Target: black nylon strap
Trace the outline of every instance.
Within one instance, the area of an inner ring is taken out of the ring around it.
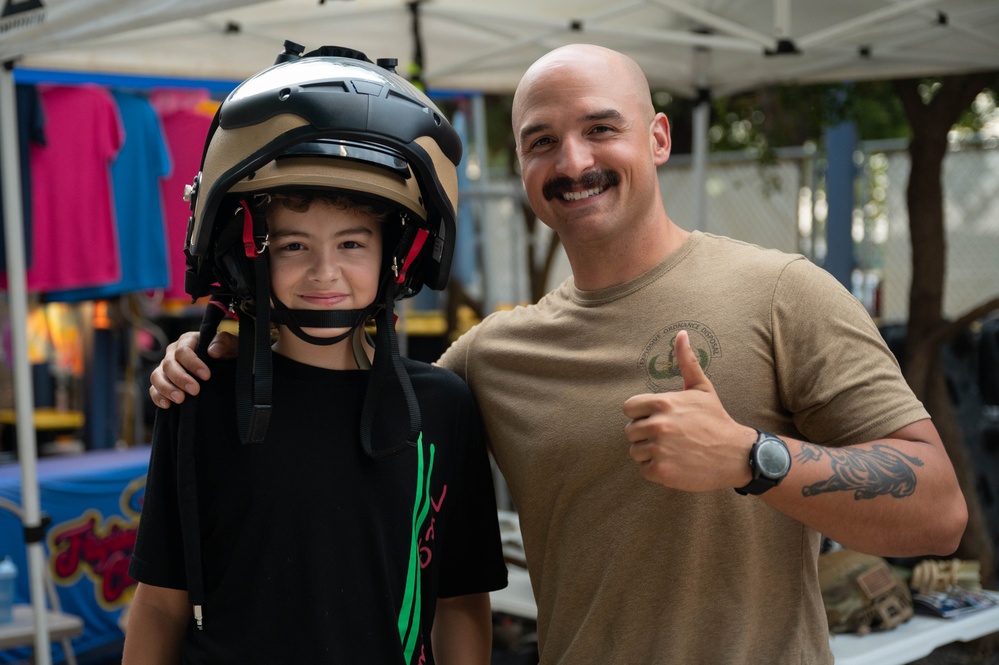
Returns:
[[[364,321],[376,312],[373,306],[359,310],[312,310],[290,309],[272,293],[271,298],[274,306],[270,314],[273,322],[287,326],[290,331],[305,342],[320,346],[329,346],[340,342],[350,336],[357,327],[363,325]],[[344,333],[331,337],[318,337],[305,333],[304,327],[315,328],[350,328]]]
[[[272,401],[272,359],[270,345],[270,306],[257,306],[257,317],[243,316],[238,337],[236,413],[241,443],[259,443],[264,440],[270,417]],[[256,303],[269,303],[269,268],[266,253],[251,259],[255,273]]]
[[[282,308],[276,305],[271,315],[271,320],[276,323],[291,326],[325,328],[353,328],[360,324],[368,314],[368,310],[307,310]]]
[[[410,378],[400,359],[394,324],[394,313],[392,289],[387,287],[384,307],[376,316],[376,350],[363,406],[360,428],[362,446],[365,452],[374,459],[381,459],[400,453],[408,447],[417,445],[422,426],[420,410]],[[405,409],[406,425],[401,430],[395,414],[383,414],[376,419],[378,409],[399,405],[398,399],[400,390]],[[379,438],[384,444],[376,450],[373,443],[375,422],[380,426]],[[406,431],[406,435],[400,436],[399,431]]]
[[[204,603],[205,595],[201,555],[201,539],[199,511],[197,497],[197,483],[195,449],[197,434],[197,420],[198,396],[189,396],[179,408],[177,467],[176,471],[178,499],[189,602],[198,607]],[[200,328],[200,339],[195,353],[203,360],[207,359],[207,348],[216,333],[219,324],[225,315],[224,309],[210,304],[206,309]]]

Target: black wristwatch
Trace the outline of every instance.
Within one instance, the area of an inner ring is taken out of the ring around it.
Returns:
[[[756,429],[758,436],[750,452],[749,463],[752,479],[748,484],[740,488],[735,488],[736,492],[742,495],[752,494],[759,495],[778,485],[788,473],[791,467],[791,456],[785,442],[773,434]]]

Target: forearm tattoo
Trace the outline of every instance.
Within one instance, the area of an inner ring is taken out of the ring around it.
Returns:
[[[832,474],[828,479],[806,486],[802,490],[803,496],[807,497],[829,492],[844,491],[853,491],[855,500],[869,499],[882,495],[890,495],[897,498],[909,496],[914,492],[916,485],[915,467],[924,466],[920,459],[905,454],[885,444],[874,444],[870,450],[829,448],[805,442],[796,458],[797,462],[803,464],[827,456],[831,459]]]

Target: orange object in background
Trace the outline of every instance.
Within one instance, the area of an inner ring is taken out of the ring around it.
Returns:
[[[82,377],[84,370],[83,343],[81,331],[81,324],[80,307],[66,303],[49,303],[44,306],[48,335],[52,350],[51,362],[53,373],[57,375],[61,374],[76,377]]]
[[[113,323],[109,315],[109,306],[107,300],[96,300],[93,306],[93,315],[92,320],[94,329],[107,330],[113,328]]]

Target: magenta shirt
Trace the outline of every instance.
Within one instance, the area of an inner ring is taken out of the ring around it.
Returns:
[[[173,167],[171,175],[161,181],[162,195],[167,231],[167,248],[170,282],[164,294],[164,298],[181,299],[190,302],[190,297],[184,289],[184,277],[186,269],[184,250],[188,220],[191,214],[190,205],[183,197],[185,185],[191,184],[199,171],[204,146],[213,117],[206,112],[195,109],[186,109],[161,114],[161,120]]]
[[[108,91],[97,85],[39,86],[45,122],[46,145],[31,145],[32,211],[33,242],[31,266],[26,273],[28,291],[42,292],[107,284],[118,280],[120,275],[116,222],[112,200],[111,164],[123,143],[124,135],[116,104]]]

